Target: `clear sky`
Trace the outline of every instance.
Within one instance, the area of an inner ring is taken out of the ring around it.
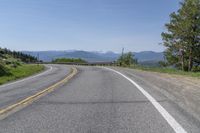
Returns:
[[[179,0],[0,0],[0,47],[6,47],[13,50],[34,50],[38,51],[49,50],[74,50],[101,51],[109,51],[120,52],[123,46],[128,51],[133,51],[135,52],[147,50],[158,51],[163,51],[163,47],[158,44],[162,42],[160,34],[165,30],[164,24],[169,21],[169,14],[179,8]]]

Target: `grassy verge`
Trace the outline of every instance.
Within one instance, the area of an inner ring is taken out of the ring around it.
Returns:
[[[25,64],[21,65],[15,68],[11,67],[8,68],[9,72],[9,74],[2,76],[0,76],[0,85],[10,81],[26,77],[32,75],[41,71],[44,70],[44,66],[42,65],[28,64]]]
[[[200,78],[200,72],[187,72],[171,68],[167,68],[155,67],[149,67],[137,65],[133,65],[135,66],[131,66],[130,68],[135,69],[137,69],[145,71],[157,72],[162,73],[173,74],[187,76],[191,77],[195,77]]]

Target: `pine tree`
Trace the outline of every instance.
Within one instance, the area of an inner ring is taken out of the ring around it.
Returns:
[[[120,66],[130,66],[132,64],[137,64],[137,59],[135,59],[134,54],[133,56],[132,52],[127,52],[129,53],[126,53],[120,56],[117,62],[118,62]]]
[[[169,63],[169,64],[174,65],[179,68],[182,68],[182,70],[186,70],[191,71],[194,65],[199,65],[200,63],[200,58],[199,60],[200,54],[200,0],[185,0],[185,1],[181,3],[181,8],[175,14],[175,12],[170,15],[171,20],[169,21],[171,22],[165,25],[168,31],[163,33],[162,34],[163,39],[164,43],[163,43],[165,47],[167,47],[165,54],[166,58]]]

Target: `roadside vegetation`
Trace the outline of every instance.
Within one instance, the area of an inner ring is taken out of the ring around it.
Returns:
[[[134,58],[134,54],[131,53],[133,52],[130,52],[126,53],[122,53],[122,54],[117,61],[117,64],[118,66],[129,67],[133,64],[137,64],[137,60]]]
[[[184,71],[180,70],[182,69],[178,69],[174,67],[170,67],[164,66],[164,68],[162,62],[159,62],[159,66],[148,66],[142,65],[137,62],[137,59],[135,59],[133,54],[130,52],[128,53],[122,54],[117,61],[115,65],[123,67],[131,68],[132,69],[136,69],[144,71],[156,72],[163,73],[179,75],[182,75],[187,76],[200,78],[200,72],[196,72],[195,70],[195,72],[191,71],[192,72]]]
[[[156,72],[163,73],[178,75],[180,75],[192,77],[200,78],[200,72],[190,72],[179,70],[174,68],[162,67],[153,67],[138,65],[132,65],[128,68],[136,69],[144,71]]]
[[[163,66],[163,62],[159,62],[159,66],[148,66],[142,65],[137,62],[137,59],[135,59],[133,54],[131,52],[121,55],[115,64],[115,65],[123,67],[131,68],[132,69],[136,69],[144,71],[148,71],[155,72],[171,74],[187,76],[200,78],[200,72],[198,71],[193,71],[187,72],[189,71],[183,71],[180,69],[178,69],[174,67],[170,66],[171,67],[167,66]]]
[[[29,63],[33,63],[38,62],[37,58],[30,55],[24,54],[22,52],[12,51],[6,48],[2,49],[4,48],[0,48],[0,57],[1,61],[5,62],[7,64],[12,64],[20,62]]]
[[[54,63],[86,63],[86,61],[80,58],[58,58],[52,61]]]
[[[31,63],[35,63],[38,61],[37,58],[33,57],[29,55],[23,54],[23,53],[0,48],[0,84],[3,84],[10,81],[25,77],[32,75],[41,71],[44,70],[44,66],[43,65],[29,64]]]
[[[200,71],[200,0],[185,0],[179,4],[181,4],[180,8],[177,12],[173,12],[170,16],[170,22],[165,25],[167,29],[167,31],[162,33],[163,43],[163,44],[166,48],[164,55],[165,54],[166,61],[162,63],[165,66],[172,66],[180,70],[187,71]]]
[[[26,77],[37,73],[43,70],[44,70],[44,66],[43,65],[29,64],[23,64],[15,68],[11,67],[6,68],[8,72],[2,76],[0,76],[0,85],[10,81]]]
[[[124,54],[122,53],[117,62],[117,65],[120,66],[147,71],[150,71],[163,73],[183,75],[187,76],[196,77],[200,78],[200,0],[185,0],[179,4],[181,5],[180,9],[176,12],[173,12],[170,16],[170,22],[165,25],[167,30],[168,31],[161,33],[163,40],[163,44],[166,48],[165,52],[164,50],[165,61],[160,61],[158,66],[151,67],[138,64],[137,60],[135,59],[133,54],[131,52]]]

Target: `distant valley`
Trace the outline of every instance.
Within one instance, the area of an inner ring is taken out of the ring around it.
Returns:
[[[108,61],[114,61],[118,59],[118,57],[122,54],[112,52],[108,52],[104,53],[100,52],[84,51],[81,51],[75,50],[73,51],[22,51],[23,53],[31,55],[36,57],[39,56],[39,59],[45,62],[49,62],[57,58],[64,58],[62,57],[69,58],[81,58],[89,62],[93,62]],[[144,51],[143,51],[141,52],[135,52],[133,53],[138,60],[138,62],[143,63],[154,63],[160,61],[164,59],[163,54],[163,52]]]

